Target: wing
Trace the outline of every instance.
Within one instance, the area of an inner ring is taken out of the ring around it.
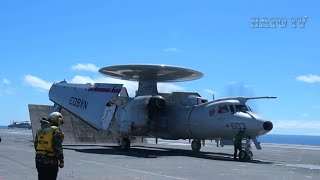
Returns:
[[[56,83],[52,85],[49,91],[49,99],[60,106],[69,111],[83,120],[99,131],[105,131],[108,127],[115,111],[115,104],[108,103],[111,99],[116,97],[120,92],[123,85],[121,84],[113,84],[97,83],[92,85],[90,84],[74,84],[62,82],[60,83]]]

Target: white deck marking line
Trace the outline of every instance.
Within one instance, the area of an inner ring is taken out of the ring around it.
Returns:
[[[81,160],[80,161],[94,164],[101,165],[105,165],[105,164],[91,161]]]
[[[27,135],[32,135],[32,133],[27,132],[23,132],[9,131],[1,131],[1,133],[15,134],[19,134],[24,135],[29,134]]]
[[[155,175],[168,178],[183,180],[189,180],[184,178],[172,176],[160,174],[158,173],[156,173],[145,171],[134,169],[122,167],[118,166],[110,165],[105,164],[91,161],[81,160],[79,161],[90,163],[99,165],[103,165],[113,167],[115,168],[127,170],[137,172],[148,174]]]
[[[7,147],[7,148],[17,150],[29,152],[34,152],[36,151],[32,151],[24,149],[11,147]]]

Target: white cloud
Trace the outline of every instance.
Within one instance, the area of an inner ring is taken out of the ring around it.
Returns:
[[[172,83],[158,83],[158,91],[162,93],[169,93],[177,91],[181,91],[185,90],[185,88],[181,86],[176,85]]]
[[[74,76],[72,80],[71,79],[70,83],[85,84],[88,83],[92,83],[92,84],[96,82],[96,81],[91,78],[87,76],[83,76],[78,75]]]
[[[204,91],[210,94],[216,94],[216,92],[212,90],[208,89],[204,89]]]
[[[177,48],[166,48],[162,50],[165,52],[174,53],[178,53],[183,51]]]
[[[94,64],[87,63],[89,64],[77,64],[71,67],[72,70],[89,71],[92,72],[98,72],[99,68]]]
[[[309,113],[302,113],[301,116],[304,117],[309,117]]]
[[[320,82],[320,76],[311,74],[307,75],[303,75],[296,77],[296,80],[308,83],[313,83]]]
[[[7,95],[12,95],[16,93],[16,90],[13,88],[7,88],[3,89],[0,89],[0,96]]]
[[[45,90],[49,90],[52,84],[53,83],[47,82],[35,76],[31,75],[25,75],[24,78],[24,82],[29,85],[33,87]]]
[[[135,96],[135,93],[138,88],[138,82],[132,81],[127,81],[119,79],[116,79],[108,77],[101,77],[96,79],[96,82],[105,83],[106,83],[123,84],[126,88],[128,92],[129,96]]]
[[[11,82],[10,80],[6,78],[2,78],[1,80],[0,78],[0,96],[7,95],[12,95],[16,93],[16,89],[12,87],[10,87]]]
[[[3,84],[8,84],[6,85],[11,84],[11,81],[6,78],[3,78],[2,81]]]
[[[12,95],[16,93],[15,89],[13,88],[8,88],[4,90],[4,92],[5,94]]]

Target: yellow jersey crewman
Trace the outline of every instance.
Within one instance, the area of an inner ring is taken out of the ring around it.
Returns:
[[[36,132],[36,138],[35,136],[34,146],[36,151],[36,155],[35,159],[36,163],[36,167],[38,172],[38,180],[56,180],[58,172],[58,167],[63,168],[64,166],[64,160],[62,143],[63,141],[64,135],[59,126],[63,124],[63,119],[62,115],[58,112],[53,112],[46,118],[41,118],[40,120],[41,124],[41,128]]]

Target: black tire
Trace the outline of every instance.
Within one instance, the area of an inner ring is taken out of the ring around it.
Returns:
[[[246,151],[242,150],[239,152],[239,160],[242,161],[246,161],[248,158],[248,153]]]
[[[191,147],[194,152],[199,152],[201,148],[201,144],[200,140],[193,140],[191,144]]]
[[[130,140],[128,138],[124,138],[123,140],[122,138],[122,141],[120,145],[121,150],[126,151],[128,151],[130,148]]]

